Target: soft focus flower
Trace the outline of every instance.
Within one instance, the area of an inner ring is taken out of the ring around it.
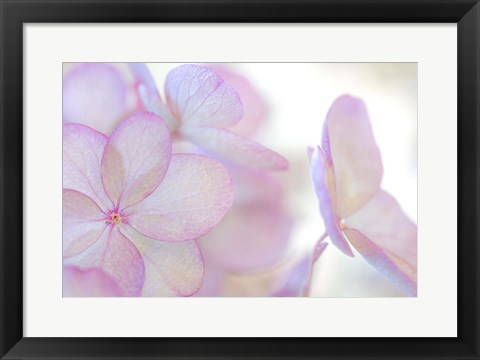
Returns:
[[[222,221],[208,234],[199,240],[200,247],[204,256],[206,271],[205,279],[201,289],[197,295],[208,296],[217,295],[221,292],[225,274],[230,273],[242,274],[269,268],[283,259],[288,248],[291,228],[293,223],[292,218],[286,210],[284,203],[284,190],[280,183],[269,173],[240,168],[230,167],[229,170],[232,176],[235,187],[235,199],[231,209]]]
[[[168,73],[165,84],[166,104],[163,103],[157,91],[152,90],[149,86],[139,86],[139,91],[146,109],[164,118],[175,138],[182,138],[215,155],[222,159],[242,166],[261,169],[285,169],[289,166],[287,160],[277,153],[245,137],[227,129],[235,125],[243,118],[243,108],[241,100],[234,88],[228,84],[214,71],[206,67],[195,65],[182,65],[175,68]]]
[[[295,254],[291,254],[280,262],[271,267],[254,271],[246,274],[226,273],[224,281],[224,293],[221,295],[230,296],[295,297],[300,297],[309,296],[313,266],[325,249],[328,243],[320,242],[314,250],[305,251]]]
[[[115,297],[122,296],[122,292],[115,281],[103,271],[97,268],[92,268],[83,270],[72,266],[63,266],[63,297]]]
[[[144,64],[140,63],[118,64],[96,63],[81,63],[73,65],[66,70],[63,80],[63,123],[80,123],[108,135],[112,132],[116,125],[135,111],[143,110],[143,106],[137,94],[137,88],[140,83],[152,90],[156,88],[152,77]]]
[[[204,270],[202,258],[196,240],[211,230],[222,218],[231,206],[233,199],[233,187],[231,179],[225,168],[215,160],[199,155],[181,154],[171,155],[171,142],[168,130],[162,119],[151,113],[138,113],[118,124],[109,138],[94,130],[80,124],[65,124],[63,138],[63,252],[65,265],[77,267],[81,269],[99,268],[115,281],[125,296],[184,296],[194,294],[201,285]]]
[[[417,235],[416,226],[404,213],[395,199],[386,192],[380,189],[380,185],[383,172],[380,153],[375,141],[365,106],[361,100],[348,96],[342,96],[334,102],[327,115],[322,136],[322,146],[311,150],[311,173],[316,193],[319,199],[320,211],[325,223],[326,234],[339,249],[349,256],[353,256],[350,244],[374,267],[402,291],[410,295],[416,295],[417,287],[416,267],[417,259]]]

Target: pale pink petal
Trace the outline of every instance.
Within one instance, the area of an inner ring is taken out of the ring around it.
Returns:
[[[73,190],[64,190],[63,191],[63,257],[69,257],[78,254],[94,243],[102,234],[106,226],[104,218],[104,214],[93,200],[83,194]]]
[[[96,242],[84,251],[77,255],[64,260],[65,265],[75,266],[81,269],[95,268],[99,268],[112,278],[118,285],[125,296],[139,296],[143,287],[145,276],[144,265],[142,257],[137,249],[128,238],[121,234],[116,226],[110,225]]]
[[[204,266],[201,254],[197,244],[195,240],[176,243],[158,241],[142,235],[130,226],[127,225],[121,228],[125,234],[137,247],[142,255],[145,266],[145,281],[141,295],[153,297],[166,296],[190,296],[197,292],[201,285],[204,274]]]
[[[199,240],[200,247],[209,261],[229,271],[244,272],[272,266],[283,258],[289,244],[289,238],[293,220],[284,209],[280,184],[266,172],[257,173],[250,170],[244,171],[234,170],[233,174],[235,189],[235,198],[233,206],[222,221],[208,234]]]
[[[254,134],[260,127],[263,124],[266,117],[267,108],[263,99],[255,87],[251,84],[249,80],[232,69],[222,65],[217,64],[207,65],[218,74],[229,84],[236,90],[242,101],[244,113],[243,118],[236,124],[228,129],[234,132],[246,136]]]
[[[310,167],[311,175],[314,186],[319,202],[320,212],[323,218],[328,235],[334,244],[343,252],[347,255],[353,256],[352,250],[344,237],[338,224],[339,220],[336,216],[333,206],[331,195],[327,182],[327,171],[325,158],[320,148],[316,147],[312,154]]]
[[[335,101],[328,112],[323,132],[322,147],[329,166],[332,161],[336,180],[337,204],[337,213],[342,217],[348,216],[365,204],[379,189],[383,172],[380,153],[374,138],[368,115],[363,101],[349,96],[342,96]]]
[[[223,160],[242,166],[256,169],[275,170],[286,170],[288,167],[288,161],[281,155],[247,138],[227,130],[221,129],[202,127],[193,128],[188,128],[182,129],[181,134],[190,141],[203,149],[216,155]]]
[[[229,173],[221,164],[214,160],[201,155],[185,154],[176,154],[172,156],[167,173],[159,187],[148,197],[140,203],[126,211],[129,223],[142,234],[162,241],[180,241],[196,239],[208,233],[223,217],[230,208],[233,201],[233,185]]]
[[[102,155],[107,141],[107,137],[100,133],[88,127],[77,124],[63,124],[63,188],[68,189],[75,190],[86,195],[96,202],[102,210],[107,211],[113,204],[106,194],[103,186],[100,172]]]
[[[165,89],[168,105],[173,114],[185,127],[190,126],[204,126],[225,127],[233,125],[239,121],[243,115],[242,103],[236,91],[229,85],[217,74],[212,70],[202,66],[194,65],[182,65],[175,68],[168,73],[165,85]]]
[[[104,186],[107,193],[117,208],[121,209],[137,203],[149,195],[157,188],[166,172],[171,156],[171,142],[168,129],[162,119],[152,113],[136,113],[119,124],[110,137],[103,155],[101,172]]]
[[[396,200],[389,194],[382,189],[359,210],[346,219],[346,225],[351,228],[357,229],[370,239],[376,244],[394,254],[408,261],[413,267],[417,267],[417,227],[405,214]]]
[[[205,271],[203,281],[201,286],[199,290],[195,293],[195,297],[217,297],[222,296],[225,272],[222,268],[218,266],[213,262],[209,261],[208,256],[209,255],[202,251],[201,252],[204,261]]]
[[[63,79],[63,122],[84,124],[104,133],[109,133],[115,125],[127,111],[127,86],[119,73],[113,67],[106,64],[98,63],[90,63],[86,64],[79,64],[70,69]]]
[[[93,268],[84,270],[74,267],[68,266],[64,266],[62,275],[63,279],[63,297],[118,297],[122,296],[122,292],[114,280],[104,272],[99,269]]]
[[[411,296],[416,296],[417,292],[417,277],[416,268],[412,267],[407,261],[391,253],[377,245],[358,230],[350,229],[345,229],[344,231],[349,241],[354,247],[367,261],[371,265],[376,269],[404,293]]]

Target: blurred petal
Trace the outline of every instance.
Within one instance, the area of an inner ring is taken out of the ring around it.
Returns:
[[[175,131],[178,125],[178,123],[165,104],[162,103],[160,96],[156,92],[141,84],[138,88],[138,92],[141,100],[146,110],[155,114],[159,116],[164,119],[171,132]]]
[[[147,197],[157,188],[165,174],[171,157],[171,142],[168,129],[162,119],[152,113],[136,113],[118,125],[110,137],[105,149],[102,161],[102,177],[106,192],[118,208],[122,209],[137,203]]]
[[[254,134],[257,131],[264,121],[266,116],[266,105],[259,93],[249,81],[249,80],[235,71],[223,65],[215,64],[207,65],[218,74],[230,85],[236,90],[242,101],[244,113],[243,118],[236,124],[228,129],[234,132],[246,136]]]
[[[148,88],[148,90],[156,94],[159,96],[156,84],[146,64],[142,63],[128,63],[128,68],[131,72],[137,84],[142,84]]]
[[[341,217],[345,217],[357,210],[376,193],[379,189],[383,171],[380,152],[375,142],[369,118],[363,101],[349,96],[342,96],[335,101],[328,112],[323,132],[322,147],[328,164],[333,163],[336,181],[337,205],[337,212]]]
[[[82,125],[76,124],[63,124],[63,188],[75,190],[86,195],[96,202],[100,208],[106,211],[113,205],[104,190],[100,171],[102,155],[107,141],[107,137],[100,133],[92,129]]]
[[[185,138],[202,148],[217,155],[222,159],[238,165],[257,169],[280,170],[284,170],[288,168],[288,161],[281,155],[247,138],[224,129],[209,128],[203,127],[198,127],[194,128],[186,128],[181,131]]]
[[[122,292],[114,280],[104,272],[99,269],[94,268],[83,270],[74,267],[64,266],[62,275],[63,281],[63,297],[118,297],[122,296]]]
[[[417,226],[407,217],[396,200],[391,195],[386,192],[381,190],[372,198],[358,211],[346,219],[346,225],[351,228],[357,229],[376,244],[394,254],[406,260],[414,267],[416,267],[417,261]]]
[[[106,64],[98,63],[90,63],[75,65],[65,76],[63,82],[63,122],[84,124],[104,133],[109,133],[115,125],[127,111],[127,86],[118,72],[112,67]]]
[[[349,241],[354,247],[367,261],[371,265],[403,292],[411,296],[416,296],[417,292],[417,280],[416,269],[407,262],[399,257],[391,253],[377,245],[367,237],[357,230],[351,229],[345,229],[344,231]]]
[[[265,172],[256,172],[249,170],[242,171],[232,170],[235,187],[235,198],[233,206],[222,221],[208,234],[200,239],[199,243],[203,253],[209,261],[226,270],[240,272],[250,271],[268,267],[279,261],[284,256],[289,244],[289,236],[293,221],[283,208],[281,187],[277,180]]]
[[[204,267],[201,253],[195,240],[176,243],[159,241],[143,236],[128,225],[122,228],[126,235],[137,247],[142,255],[145,266],[145,281],[142,292],[142,296],[150,296],[154,297],[163,296],[189,296],[197,292],[201,285],[204,274]]]
[[[225,127],[230,126],[238,122],[243,116],[242,104],[237,92],[218,75],[213,71],[205,67],[196,65],[182,65],[175,68],[168,73],[165,85],[166,94],[168,105],[175,117],[181,121],[184,126],[204,126]]]
[[[116,282],[125,296],[136,296],[140,295],[144,281],[144,264],[140,253],[130,240],[120,233],[117,227],[109,226],[104,232],[97,242],[81,253],[64,261],[65,265],[77,266],[81,269],[96,268],[100,268]]]
[[[327,232],[334,245],[347,255],[354,256],[348,243],[345,239],[339,226],[332,203],[331,195],[328,188],[327,181],[326,164],[324,156],[320,148],[316,147],[312,153],[311,162],[311,175],[316,193],[319,201],[320,212],[323,218]]]
[[[103,213],[94,201],[85,195],[76,191],[63,189],[63,256],[67,257],[75,255],[83,251],[95,242],[102,234],[106,227]]]
[[[166,241],[180,241],[197,239],[210,231],[223,217],[230,208],[233,201],[233,185],[229,173],[220,163],[204,156],[189,154],[176,154],[172,156],[167,173],[159,187],[148,197],[143,201],[127,211],[128,219],[131,225],[143,235],[156,239]]]

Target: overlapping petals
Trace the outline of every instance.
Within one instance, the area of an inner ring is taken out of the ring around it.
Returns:
[[[138,113],[120,123],[108,139],[94,130],[82,125],[64,124],[64,264],[81,270],[99,269],[114,281],[124,296],[164,296],[191,295],[200,287],[203,276],[203,261],[195,240],[217,224],[229,209],[233,200],[233,186],[227,171],[217,162],[199,155],[171,155],[171,143],[168,129],[162,119],[150,113]],[[170,243],[164,241],[185,241],[181,243]],[[71,170],[75,170],[77,176],[72,176]]]
[[[248,79],[232,69],[224,65],[216,64],[209,64],[208,67],[218,74],[229,84],[234,88],[240,97],[243,105],[243,118],[237,123],[229,127],[229,130],[241,135],[246,136],[253,135],[259,130],[266,119],[267,111],[267,105],[257,89],[254,86]]]
[[[163,103],[158,94],[147,86],[140,86],[139,90],[144,106],[150,111],[164,118],[172,133],[190,141],[206,151],[211,152],[223,160],[232,162],[249,167],[281,170],[289,167],[286,159],[277,153],[236,133],[225,130],[241,121],[243,114],[243,106],[241,100],[236,91],[215,72],[207,67],[195,65],[183,65],[175,68],[167,75],[165,86],[166,104]]]
[[[404,213],[394,198],[380,188],[383,171],[379,149],[376,144],[366,110],[362,101],[349,96],[343,96],[336,100],[329,111],[325,124],[322,140],[322,148],[317,147],[311,151],[311,174],[327,233],[335,245],[347,255],[354,256],[349,243],[373,266],[399,288],[409,295],[416,295],[416,251],[417,237],[416,226]]]

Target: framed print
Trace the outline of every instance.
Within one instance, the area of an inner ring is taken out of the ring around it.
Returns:
[[[1,100],[1,322],[0,352],[2,358],[287,358],[479,358],[478,327],[478,187],[479,5],[477,1],[289,2],[214,2],[44,1],[30,2],[1,0],[2,15]]]

